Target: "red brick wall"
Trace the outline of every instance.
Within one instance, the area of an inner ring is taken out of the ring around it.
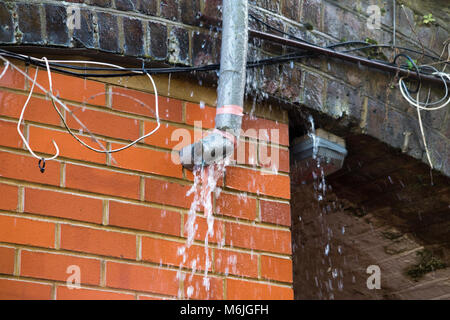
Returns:
[[[136,299],[185,298],[188,286],[195,287],[192,299],[289,299],[293,298],[290,220],[290,192],[288,142],[288,125],[282,122],[245,116],[243,128],[280,129],[280,170],[278,174],[268,174],[257,165],[257,151],[253,161],[247,155],[245,163],[228,167],[218,184],[223,190],[214,201],[215,223],[215,238],[209,240],[209,255],[212,260],[209,276],[211,282],[209,295],[202,285],[205,254],[204,239],[206,232],[206,220],[202,213],[197,215],[198,230],[194,244],[188,250],[189,256],[199,256],[200,266],[194,271],[185,263],[180,271],[181,256],[176,251],[186,243],[185,225],[192,198],[184,196],[193,182],[193,175],[171,161],[171,150],[179,141],[171,141],[171,133],[179,127],[193,131],[193,122],[200,119],[207,128],[214,127],[214,107],[206,106],[202,110],[198,93],[192,98],[176,85],[170,89],[178,98],[159,97],[162,126],[156,134],[128,150],[113,154],[115,162],[108,156],[93,152],[83,147],[65,131],[58,116],[40,90],[36,90],[25,115],[23,129],[33,150],[47,156],[54,153],[52,139],[61,147],[58,160],[47,162],[45,174],[40,172],[36,160],[26,151],[16,131],[17,121],[30,86],[20,74],[9,70],[0,81],[0,234],[0,299]],[[150,93],[113,85],[109,82],[96,82],[53,74],[54,91],[107,148],[122,146],[155,127],[153,113],[119,94],[125,94],[143,101],[154,109],[154,96]],[[80,267],[81,289],[69,289],[65,284],[72,272],[67,272],[71,264]],[[252,137],[241,137],[241,143],[249,150],[273,142],[270,137],[260,141]],[[41,70],[37,82],[48,87],[46,73]],[[80,129],[70,115],[66,115],[70,127]],[[92,146],[96,146],[85,132],[79,136]],[[235,268],[227,263],[230,259],[236,261]],[[25,70],[34,77],[34,69]]]

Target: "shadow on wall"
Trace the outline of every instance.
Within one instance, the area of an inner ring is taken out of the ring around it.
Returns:
[[[450,295],[450,237],[450,202],[449,179],[435,172],[431,181],[430,169],[425,165],[392,149],[370,137],[359,135],[347,135],[346,140],[349,153],[345,161],[343,169],[327,177],[324,185],[320,175],[310,184],[296,184],[292,186],[292,223],[294,278],[295,299],[448,299]],[[370,266],[380,267],[380,289],[374,288],[373,273],[366,273]]]

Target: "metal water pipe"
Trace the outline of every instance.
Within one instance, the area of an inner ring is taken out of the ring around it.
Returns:
[[[232,155],[240,134],[242,123],[243,107],[246,78],[246,65],[248,45],[248,0],[223,0],[222,38],[219,83],[217,92],[218,96],[214,131],[199,141],[184,148],[180,152],[180,159],[182,166],[190,170],[197,166],[208,166],[228,157]]]

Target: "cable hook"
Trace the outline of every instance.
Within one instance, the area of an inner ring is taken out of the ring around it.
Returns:
[[[45,167],[46,161],[45,163],[45,158],[43,158],[39,160],[38,165],[41,172],[42,173],[46,172],[45,171]],[[42,166],[41,164],[42,162]]]
[[[53,160],[57,158],[59,155],[59,149],[55,141],[53,139],[52,141],[54,145],[56,152],[56,153],[53,157],[47,158],[37,156],[33,151],[22,133],[20,129],[20,127],[23,121],[24,114],[32,95],[36,81],[39,68],[37,66],[33,83],[26,101],[22,109],[17,126],[17,131],[23,142],[25,146],[32,156],[38,159],[39,161],[39,167],[42,173],[44,172],[45,168],[45,161]],[[41,166],[42,161],[44,164],[42,168]]]

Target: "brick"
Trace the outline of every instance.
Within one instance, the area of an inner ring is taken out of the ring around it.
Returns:
[[[13,211],[17,210],[18,204],[18,187],[10,185],[2,184],[0,184],[0,193],[2,196],[0,202],[0,209],[4,210]]]
[[[186,196],[186,193],[190,190],[191,186],[187,185],[183,185],[178,183],[159,180],[148,178],[145,181],[145,200],[149,202],[162,204],[185,208],[189,208],[194,198],[192,193],[190,196]]]
[[[252,141],[239,141],[237,148],[234,149],[234,155],[233,160],[236,160],[237,164],[239,164],[251,166],[256,167],[258,163],[258,145],[256,142]]]
[[[151,0],[141,0],[138,4],[138,10],[143,13],[149,15],[156,15],[158,9],[157,8],[157,1]]]
[[[23,145],[23,143],[17,131],[17,123],[6,121],[0,120],[0,145],[3,146],[20,149]],[[21,126],[21,129],[23,133],[23,126]]]
[[[119,30],[117,16],[112,14],[106,13],[97,12],[98,25],[99,41],[99,47],[103,50],[109,52],[116,53],[120,51],[119,44]]]
[[[52,223],[10,216],[2,216],[0,218],[0,242],[4,242],[28,245],[43,247],[54,247],[55,225]]]
[[[65,286],[57,286],[56,293],[56,299],[59,300],[135,300],[134,294],[121,293],[117,292],[102,290],[82,288],[78,289],[71,289]]]
[[[251,277],[255,278],[258,277],[258,260],[257,255],[253,255],[245,253],[225,250],[217,249],[216,248],[214,257],[215,263],[215,272],[222,273],[226,275],[231,274],[239,276]]]
[[[180,213],[164,209],[160,209],[143,206],[134,205],[125,203],[111,201],[109,204],[109,224],[115,226],[166,234],[179,236],[181,231],[181,222]]]
[[[305,0],[304,2],[303,0],[302,18],[302,22],[305,23],[307,22],[311,24],[315,27],[317,28],[320,26],[321,16],[321,1],[317,0]]]
[[[143,140],[146,144],[172,150],[180,150],[184,147],[190,145],[192,142],[191,138],[194,136],[194,131],[189,129],[177,127],[173,126],[173,125],[161,123],[160,128],[153,134],[149,137]],[[151,132],[156,127],[156,123],[152,122],[144,122],[144,132],[147,133]]]
[[[59,147],[61,157],[105,164],[106,162],[106,154],[98,153],[88,149],[72,137],[69,133],[47,129],[41,127],[29,126],[29,143],[33,151],[50,154],[54,153],[53,139]],[[95,148],[100,149],[97,143],[93,141],[90,137],[86,137],[77,135],[78,138],[87,144]],[[104,146],[106,146],[105,140],[97,139]]]
[[[47,284],[37,283],[26,281],[22,281],[10,279],[0,279],[0,300],[49,300],[51,297],[52,285]]]
[[[188,65],[190,64],[189,53],[189,33],[186,29],[174,26],[170,29],[168,50],[169,56],[168,61],[173,64],[183,64]],[[182,11],[182,20],[185,15],[187,11]],[[185,0],[184,3],[192,3],[192,0]]]
[[[24,114],[24,120],[60,126],[60,119],[49,100],[41,99],[32,97]],[[19,119],[21,111],[26,100],[27,96],[17,94],[0,90],[0,115]],[[1,80],[0,81],[1,86]]]
[[[163,294],[167,295],[176,296],[178,292],[178,287],[177,272],[175,271],[155,268],[139,265],[126,264],[111,262],[107,262],[106,269],[106,286],[114,288],[119,288]]]
[[[9,11],[4,3],[0,3],[0,21],[2,21],[2,25],[0,28],[0,42],[6,43],[15,41],[14,40],[14,31],[13,18],[11,12]]]
[[[345,114],[359,118],[360,113],[362,104],[357,91],[346,85],[344,85],[337,81],[328,81],[327,88],[327,99],[326,97],[327,114],[328,114],[335,118],[341,118]]]
[[[385,124],[384,126],[386,115],[386,107],[384,103],[381,103],[371,99],[368,99],[366,103],[367,103],[367,107],[366,130],[367,134],[381,140],[385,133]]]
[[[182,266],[186,268],[194,268],[198,270],[205,270],[206,255],[205,254],[205,248],[200,246],[194,245],[186,249],[186,245],[187,244],[173,241],[143,237],[142,240],[142,259],[146,261],[168,265],[177,266]],[[208,247],[209,257],[210,261],[212,258],[212,250]]]
[[[292,261],[288,259],[284,259],[262,255],[261,258],[261,275],[264,279],[268,279],[291,283],[293,280]]]
[[[258,163],[260,167],[266,168],[275,172],[281,171],[282,172],[289,172],[290,166],[289,151],[284,149],[278,148],[273,145],[265,145],[259,144],[258,151]]]
[[[222,4],[222,0],[205,0],[205,2],[202,14],[203,18],[205,19],[212,24],[221,24],[222,16],[222,9],[221,11]]]
[[[139,0],[117,0],[115,1],[116,7],[117,9],[125,11],[133,11],[137,9],[137,7]]]
[[[25,206],[24,211],[28,213],[57,217],[100,224],[102,223],[103,207],[102,200],[53,191],[37,189],[25,188]]]
[[[94,39],[94,33],[95,33],[93,21],[93,15],[92,10],[80,9],[80,28],[75,28],[73,31],[73,41],[78,47],[87,48],[95,48],[97,45]]]
[[[244,115],[242,124],[243,136],[250,137],[250,138],[259,139],[263,141],[268,141],[282,145],[289,146],[289,129],[287,124],[270,120],[255,117],[247,115]],[[278,131],[278,141],[277,141],[276,131]]]
[[[222,192],[216,200],[216,213],[222,215],[244,219],[249,220],[254,220],[256,217],[256,199],[249,197],[245,194],[239,195],[227,194]]]
[[[67,46],[69,43],[68,31],[67,22],[67,11],[66,7],[57,5],[45,4],[44,6],[46,17],[46,29],[48,41],[53,45],[63,45]]]
[[[226,173],[225,181],[227,186],[233,189],[271,196],[287,199],[290,199],[290,180],[288,176],[275,175],[254,170],[246,169],[238,167],[228,167]]]
[[[0,247],[0,274],[13,274],[14,270],[15,258],[15,250],[14,248],[4,247]]]
[[[153,57],[154,59],[159,60],[165,60],[167,56],[168,51],[167,40],[167,29],[166,25],[158,23],[150,22],[149,23],[150,40],[149,51],[149,55]]]
[[[156,109],[155,100],[155,96],[152,94],[129,89],[117,87],[112,87],[112,109],[129,113],[141,115],[153,118],[156,118],[155,107]],[[160,118],[174,122],[182,122],[182,103],[180,100],[159,96],[158,97],[158,109]]]
[[[64,224],[61,227],[61,248],[73,251],[89,253],[107,256],[111,256],[126,259],[136,259],[136,236],[122,233],[74,226]]]
[[[76,266],[80,268],[80,281],[85,284],[100,285],[100,260],[83,258],[66,255],[42,252],[37,252],[22,250],[20,259],[21,267],[20,272],[21,276],[43,279],[62,281],[67,281],[70,276],[74,274],[73,270],[67,269],[71,266]]]
[[[192,25],[197,25],[199,24],[199,20],[198,18],[200,14],[200,0],[181,0],[179,6],[180,4],[180,13],[181,11],[180,21],[185,24]]]
[[[263,78],[260,80],[259,87],[264,91],[271,95],[277,95],[280,89],[281,85],[282,76],[280,73],[281,70],[275,65],[267,65],[262,72]],[[267,48],[275,52],[281,52],[280,46],[269,43],[265,41],[261,44],[263,44],[263,48]]]
[[[234,223],[226,223],[226,244],[236,247],[252,249],[270,252],[274,252],[286,254],[291,254],[291,234],[289,231],[268,229],[254,226],[242,225]]]
[[[172,156],[170,152],[165,152],[142,148],[134,146],[113,155],[113,156],[117,163],[113,164],[118,167],[138,171],[179,178],[182,178],[182,166],[179,164],[175,164],[172,160]],[[125,146],[123,145],[113,144],[112,148],[116,149]]]
[[[324,93],[323,92],[326,84],[324,79],[320,76],[312,73],[306,72],[305,78],[304,91],[304,102],[308,107],[318,111],[323,111],[324,104],[323,97]]]
[[[260,200],[261,221],[280,225],[289,226],[291,225],[290,205],[289,204],[271,201]]]
[[[366,21],[357,17],[359,16],[352,12],[345,11],[343,19],[345,23],[340,25],[342,26],[340,32],[341,37],[344,37],[348,39],[356,39],[361,38],[362,35],[366,34]],[[382,37],[383,33],[378,32],[369,33],[379,42],[384,42]],[[391,39],[389,38],[388,42]],[[401,25],[401,23],[398,24]],[[314,0],[317,1],[319,0]]]
[[[136,176],[94,168],[67,164],[66,167],[66,187],[75,189],[88,191],[103,194],[108,194],[128,198],[139,199],[139,188],[140,178]]]
[[[16,70],[9,66],[7,71],[6,72],[0,80],[0,86],[5,87],[17,89],[24,89],[25,87],[25,77]],[[3,72],[4,69],[3,60],[0,71]],[[0,94],[4,94],[4,92],[0,90]]]
[[[202,125],[202,128],[214,128],[215,122],[216,108],[205,106],[198,104],[190,103],[186,103],[186,124],[194,125],[194,121],[201,121]]]
[[[128,140],[135,140],[140,136],[139,131],[139,121],[137,120],[119,116],[105,112],[90,110],[78,107],[71,107],[74,114],[84,125],[91,133],[111,137]],[[67,122],[70,128],[83,132],[85,130],[73,117],[69,117]],[[100,147],[94,144],[93,146],[99,149]]]
[[[138,295],[138,300],[166,300],[158,297],[156,297],[146,295]]]
[[[135,56],[142,56],[145,54],[144,47],[144,32],[141,20],[124,17],[123,20],[124,37],[125,39],[124,46],[124,50],[126,55]]]
[[[206,217],[201,216],[197,215],[195,221],[195,226],[197,230],[194,236],[194,239],[200,241],[205,241],[205,238],[208,231],[208,225]],[[214,218],[213,231],[213,236],[209,235],[208,240],[209,242],[218,243],[222,242],[224,237],[223,230],[223,222]],[[185,223],[184,232],[184,237],[188,237],[188,233],[186,224],[188,220],[188,215],[186,214],[184,218]]]
[[[91,2],[94,6],[95,5],[102,7],[111,7],[112,5],[112,0],[91,0]]]
[[[215,63],[214,48],[214,44],[211,35],[206,33],[194,32],[192,39],[192,57],[194,66],[199,66],[211,64]]]
[[[287,18],[295,21],[299,21],[300,17],[300,13],[301,1],[299,0],[282,0],[282,15]]]
[[[199,300],[223,300],[224,295],[223,290],[223,279],[210,276],[207,277],[209,282],[208,287],[204,285],[204,276],[195,275],[193,276],[186,276],[184,283],[184,296],[190,299]]]
[[[161,0],[160,6],[161,16],[167,19],[173,20],[177,20],[178,14],[178,1],[176,0]]]
[[[231,279],[227,279],[227,299],[232,300],[293,300],[293,289],[291,288],[272,285],[247,281]]]
[[[45,173],[41,173],[38,167],[38,160],[34,158],[5,152],[0,152],[0,175],[6,178],[13,178],[15,179],[54,185],[59,185],[60,164],[55,161],[50,161],[46,163]]]
[[[35,44],[42,44],[43,40],[41,32],[41,12],[40,7],[41,6],[27,3],[18,3],[17,6],[18,22],[18,26],[22,36],[20,41],[24,43]]]
[[[225,171],[226,170],[220,169],[216,164],[214,167],[212,166],[207,167],[202,170],[200,174],[199,179],[200,182],[205,181],[207,181],[210,169],[213,168],[214,171],[215,169],[214,175],[214,179],[216,179],[216,186],[221,187],[224,185],[223,182],[223,178]],[[193,182],[195,179],[194,174],[193,172],[189,170],[185,170],[185,179],[186,179]]]
[[[266,31],[278,36],[283,36],[281,32],[275,31],[275,29],[282,30],[286,30],[285,29],[286,22],[282,19],[273,15],[267,15],[265,20],[267,24],[276,29],[266,28]],[[278,90],[280,83],[279,81],[278,66],[269,66],[264,68],[264,72],[266,77],[270,75],[265,72],[268,71],[272,75],[269,79],[265,78],[270,81],[266,82],[269,85],[266,87],[272,86],[271,93],[276,93],[274,92]],[[266,52],[270,52],[273,54],[282,54],[283,47],[279,44],[269,41],[264,41],[262,44],[262,49]],[[275,71],[275,73],[272,72]]]
[[[84,79],[52,72],[51,74],[52,82],[53,94],[59,98],[83,103],[104,106],[106,102],[105,93],[105,85],[99,82]],[[40,69],[38,72],[37,82],[44,88],[49,89],[48,75],[47,70]],[[29,72],[30,77],[34,79],[35,71],[33,67]],[[37,93],[43,93],[37,86],[35,89]],[[56,103],[57,108],[61,106]],[[51,105],[51,101],[47,103]]]

